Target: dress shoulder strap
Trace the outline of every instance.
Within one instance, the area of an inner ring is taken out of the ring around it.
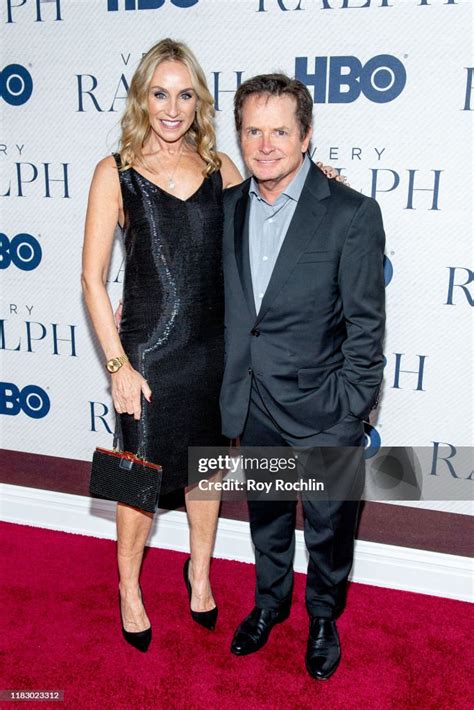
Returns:
[[[120,154],[115,152],[115,153],[112,154],[114,158],[118,169],[120,170],[121,166],[122,166]]]
[[[220,169],[215,171],[212,174],[212,178],[214,182],[218,189],[218,190],[222,191],[223,189],[223,182],[221,170]]]

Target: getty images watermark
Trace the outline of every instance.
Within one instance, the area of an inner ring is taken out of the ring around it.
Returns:
[[[198,480],[197,485],[200,491],[209,491],[247,493],[265,493],[268,497],[272,493],[295,493],[319,491],[325,491],[324,482],[311,478],[305,480],[292,478],[298,469],[298,454],[290,454],[283,456],[262,456],[260,451],[258,456],[247,456],[243,454],[220,454],[215,457],[202,456],[197,459],[197,469],[199,474],[207,476]],[[225,477],[216,479],[212,476],[219,472],[225,472]],[[285,473],[285,477],[278,477],[274,474]],[[263,475],[272,473],[271,477]],[[245,477],[239,477],[243,472]]]
[[[243,447],[232,449],[225,447],[188,447],[188,473],[189,485],[194,487],[202,499],[222,497],[226,500],[261,499],[287,500],[302,496],[324,500],[421,501],[472,501],[474,477],[472,448],[441,444],[435,447],[382,447],[375,452],[359,447]]]
[[[332,449],[322,450],[318,448],[296,450],[289,447],[242,447],[232,450],[197,447],[190,447],[188,451],[189,475],[189,485],[194,486],[203,498],[220,495],[229,500],[247,499],[254,500],[293,500],[299,496],[338,500],[345,499],[358,499],[362,493],[364,468],[362,464],[362,449],[358,447],[341,449]]]

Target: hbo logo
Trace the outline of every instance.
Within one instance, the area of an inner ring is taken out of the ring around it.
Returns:
[[[159,9],[165,4],[165,0],[107,0],[107,7],[108,11],[117,11],[121,8],[119,6],[124,3],[124,10],[136,10]],[[171,4],[180,8],[187,8],[191,7],[199,2],[199,0],[170,0]]]
[[[384,103],[392,101],[400,95],[406,85],[406,73],[405,68],[401,61],[392,55],[377,55],[363,65],[360,60],[353,56],[316,57],[314,63],[314,73],[309,73],[307,57],[297,57],[295,61],[295,77],[307,85],[314,87],[314,103],[351,103],[358,99],[361,93],[370,101],[378,103]]]
[[[385,255],[383,260],[384,278],[385,287],[387,287],[390,283],[393,277],[393,266],[391,260]]]
[[[381,438],[379,433],[369,422],[364,422],[364,431],[365,443],[364,458],[369,459],[377,454],[381,446]]]
[[[0,414],[13,416],[17,415],[22,411],[27,415],[35,419],[43,418],[47,415],[50,409],[50,400],[46,392],[38,386],[34,385],[27,385],[21,390],[13,383],[0,382]]]
[[[0,73],[0,98],[3,98],[8,104],[16,106],[22,105],[28,101],[32,93],[33,87],[32,77],[26,68],[18,64],[10,64],[3,69]]]
[[[22,233],[15,236],[10,240],[5,234],[0,233],[0,269],[7,269],[12,262],[18,268],[25,271],[30,271],[36,268],[41,261],[42,255],[42,249],[37,239],[30,234]]]

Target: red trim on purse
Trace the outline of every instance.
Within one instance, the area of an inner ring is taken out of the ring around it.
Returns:
[[[96,447],[96,450],[102,453],[120,458],[124,458],[151,468],[153,468],[159,471],[163,471],[161,465],[155,464],[145,460],[141,458],[130,452],[119,452],[99,447]]]

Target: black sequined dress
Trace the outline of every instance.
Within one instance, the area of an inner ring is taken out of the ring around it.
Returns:
[[[222,231],[223,227],[222,180],[220,172],[215,172],[185,201],[173,196],[131,168],[119,173],[125,218],[123,234],[126,252],[120,339],[133,367],[146,378],[152,391],[152,400],[149,404],[142,394],[142,416],[137,423],[130,414],[119,414],[124,449],[140,454],[163,466],[162,494],[185,488],[188,476],[188,446],[222,446],[219,406],[219,391],[222,380],[224,357],[224,313],[222,259]],[[115,162],[120,165],[119,154],[114,154]]]

